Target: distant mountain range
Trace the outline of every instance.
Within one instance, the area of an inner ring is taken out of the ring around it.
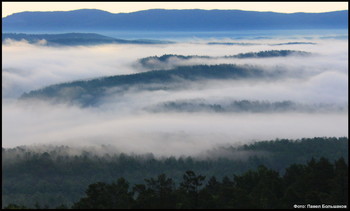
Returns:
[[[100,10],[92,9],[81,9],[72,11],[36,12],[23,12],[10,15],[2,19],[2,29],[6,32],[16,31],[17,32],[41,30],[54,30],[58,31],[67,30],[73,31],[82,30],[87,30],[91,31],[98,30],[145,30],[150,31],[154,30],[171,31],[201,31],[244,30],[293,29],[344,29],[348,28],[348,10],[320,13],[294,13],[290,14],[270,12],[262,12],[235,10],[201,10],[197,9],[185,10],[174,10],[154,9],[128,13],[119,13],[115,14]]]
[[[66,45],[70,46],[79,45],[86,45],[107,44],[117,43],[120,44],[158,44],[173,43],[169,41],[151,40],[142,39],[136,40],[132,40],[118,39],[98,34],[94,33],[74,33],[52,34],[35,34],[13,33],[2,33],[2,43],[7,39],[17,40],[15,41],[25,40],[31,43],[37,43],[43,40],[46,42],[41,44],[52,45]]]

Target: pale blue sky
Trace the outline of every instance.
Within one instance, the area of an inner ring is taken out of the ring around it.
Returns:
[[[26,11],[66,11],[78,9],[99,9],[111,12],[112,13],[127,13],[141,10],[154,9],[208,9],[206,10],[215,9],[235,9],[255,11],[267,11],[287,13],[302,12],[324,12],[342,10],[348,10],[348,2],[2,2],[2,17],[5,17],[14,13]]]

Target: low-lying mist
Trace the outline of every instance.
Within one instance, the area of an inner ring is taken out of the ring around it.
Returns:
[[[293,40],[258,40],[259,45],[208,45],[206,41],[156,45],[107,45],[68,47],[53,47],[8,41],[3,43],[2,90],[3,97],[2,112],[3,147],[38,144],[51,144],[75,146],[88,146],[111,145],[120,152],[129,153],[153,153],[157,156],[165,156],[198,155],[217,146],[246,144],[255,141],[282,138],[296,139],[306,137],[335,136],[348,136],[348,40],[311,40],[316,44],[276,45],[271,44],[297,42]],[[310,52],[310,56],[300,56],[240,59],[236,58],[173,60],[168,63],[169,69],[177,65],[222,64],[255,65],[266,71],[281,69],[294,76],[277,80],[202,80],[187,84],[180,89],[148,90],[130,89],[122,94],[111,91],[109,95],[102,99],[98,106],[83,108],[74,104],[55,104],[38,100],[16,101],[23,93],[50,85],[69,81],[91,79],[97,77],[138,73],[150,70],[137,63],[139,59],[151,56],[161,56],[165,54],[192,55],[219,57],[267,50],[290,50]],[[317,111],[299,110],[278,112],[215,112],[208,110],[202,110],[198,112],[179,112],[175,110],[159,110],[155,112],[149,109],[170,102],[198,102],[223,105],[244,100],[251,102],[267,102],[271,104],[287,101],[307,106]],[[321,108],[317,110],[316,105],[328,105]],[[297,40],[301,42],[310,42],[310,40]]]
[[[313,114],[297,114],[293,113],[273,114],[253,114],[249,113],[243,114],[226,114],[202,113],[196,114],[162,113],[158,114],[142,113],[129,114],[110,109],[102,111],[96,108],[82,109],[75,107],[40,105],[29,108],[5,104],[3,108],[3,127],[3,147],[11,147],[30,144],[46,144],[51,143],[77,146],[108,144],[114,145],[118,149],[123,152],[146,153],[151,152],[157,155],[187,155],[196,154],[215,146],[225,144],[241,144],[255,140],[266,140],[278,138],[294,138],[322,136],[346,136],[348,131],[347,115],[343,113]]]

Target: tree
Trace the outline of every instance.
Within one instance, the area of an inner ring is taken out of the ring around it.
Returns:
[[[174,181],[170,178],[168,178],[165,174],[161,174],[156,178],[145,179],[146,185],[136,185],[133,190],[138,194],[137,199],[137,205],[136,203],[137,208],[170,209],[175,208],[176,202],[174,193],[175,185]]]
[[[309,162],[306,167],[305,177],[303,180],[305,186],[307,190],[305,194],[305,202],[312,204],[316,204],[327,203],[329,200],[331,188],[331,180],[334,176],[334,172],[333,165],[325,158],[322,156],[318,162],[314,159]]]
[[[334,177],[330,182],[330,184],[332,188],[331,193],[330,204],[348,204],[348,166],[345,161],[344,158],[340,158],[335,162],[334,167],[335,165]]]
[[[8,204],[8,205],[3,208],[5,209],[28,209],[28,208],[24,206],[11,203],[12,204]]]
[[[207,209],[209,208],[210,209],[221,208],[218,198],[220,197],[221,183],[217,181],[216,177],[214,176],[212,176],[208,181],[207,185],[199,192],[199,208]]]
[[[205,176],[199,175],[197,176],[193,171],[189,170],[188,169],[183,176],[183,180],[180,184],[180,188],[179,193],[184,195],[186,199],[182,201],[181,205],[182,206],[178,208],[197,208],[198,204],[198,191],[200,187],[205,179]]]
[[[295,204],[302,203],[300,204],[306,203],[304,195],[306,191],[306,187],[305,180],[306,169],[305,165],[299,164],[292,164],[291,166],[287,168],[283,178],[284,185],[286,188],[283,198],[283,206],[285,206],[285,208],[291,208],[293,204]]]
[[[118,178],[117,183],[113,183],[109,185],[105,183],[101,182],[89,185],[89,186],[86,192],[87,196],[83,198],[79,201],[73,205],[73,209],[113,209],[130,208],[132,207],[133,199],[132,194],[129,190],[129,183],[123,178]]]
[[[234,179],[236,187],[242,190],[246,190],[248,195],[254,200],[253,207],[255,203],[258,208],[263,208],[267,209],[272,208],[276,208],[280,207],[280,199],[283,193],[283,182],[278,173],[278,172],[268,169],[264,166],[259,166],[257,171],[249,171],[241,176],[235,176]]]

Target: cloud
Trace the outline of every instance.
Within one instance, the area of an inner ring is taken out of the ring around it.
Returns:
[[[52,47],[29,44],[25,42],[3,42],[2,90],[3,94],[2,112],[3,147],[14,147],[19,145],[42,144],[62,144],[82,146],[106,144],[110,144],[122,152],[146,153],[151,152],[159,156],[199,154],[219,145],[248,143],[257,140],[265,140],[279,138],[297,138],[321,136],[347,136],[348,132],[347,110],[343,112],[315,113],[236,113],[224,114],[207,112],[191,113],[162,112],[156,113],[149,112],[143,108],[164,102],[180,100],[200,99],[210,103],[226,103],[233,100],[255,100],[272,102],[289,100],[310,105],[321,103],[348,106],[348,56],[347,40],[312,40],[316,45],[304,45],[270,46],[271,43],[289,42],[291,40],[259,40],[259,45],[236,46],[208,45],[203,41],[165,45],[106,45],[83,47]],[[180,89],[158,90],[143,90],[131,89],[122,95],[115,94],[114,90],[109,90],[109,96],[104,98],[99,106],[83,108],[73,105],[57,104],[53,105],[43,101],[19,101],[14,100],[23,93],[57,83],[104,76],[135,73],[146,70],[134,65],[138,59],[150,56],[160,56],[164,54],[221,56],[265,50],[284,50],[284,49],[305,51],[315,53],[310,57],[295,57],[260,59],[220,59],[216,60],[196,59],[181,62],[187,65],[232,63],[257,65],[267,71],[275,71],[280,69],[287,72],[291,77],[278,80],[211,80],[183,85]]]

